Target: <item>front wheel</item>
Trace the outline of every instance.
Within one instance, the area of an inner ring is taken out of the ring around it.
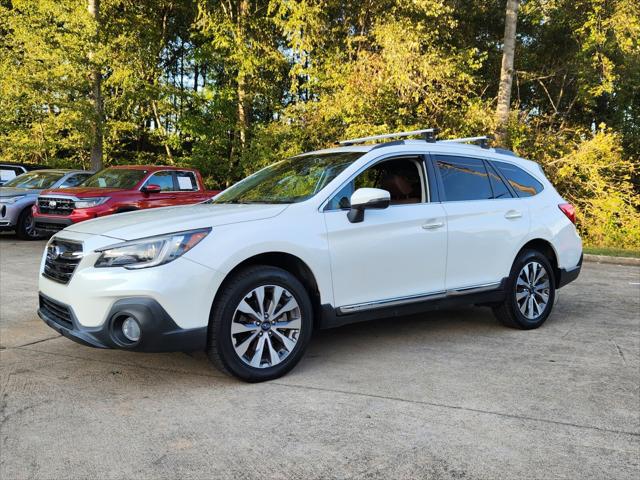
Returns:
[[[23,210],[19,216],[18,221],[16,227],[16,233],[18,237],[23,240],[36,240],[42,238],[42,235],[36,230],[35,223],[31,207],[28,207]]]
[[[225,285],[215,301],[210,320],[207,353],[213,364],[221,370],[249,382],[257,382],[278,378],[292,369],[302,357],[311,337],[313,322],[313,309],[307,291],[298,279],[287,271],[272,266],[255,266],[243,270],[237,274]]]
[[[541,326],[549,316],[553,307],[555,298],[555,280],[552,266],[544,255],[534,250],[525,250],[519,254],[515,261],[509,278],[507,282],[505,301],[493,307],[494,314],[502,323],[510,327],[522,329],[532,329]]]

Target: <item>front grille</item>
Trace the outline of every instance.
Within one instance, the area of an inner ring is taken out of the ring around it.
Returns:
[[[47,246],[46,258],[43,275],[55,281],[65,284],[69,282],[76,268],[82,257],[82,244],[66,240],[58,239],[53,239]]]
[[[40,309],[45,316],[62,326],[71,329],[73,328],[72,315],[69,307],[44,296],[40,293],[39,300]]]
[[[75,204],[72,199],[57,197],[38,197],[38,208],[42,214],[55,215],[68,215],[75,209]]]
[[[36,221],[35,226],[36,230],[49,233],[54,233],[59,231],[63,229],[68,225],[67,224]]]

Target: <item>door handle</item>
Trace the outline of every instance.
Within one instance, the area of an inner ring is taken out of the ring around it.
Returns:
[[[434,230],[440,228],[444,226],[444,221],[431,220],[426,223],[422,225],[422,228],[426,230]]]
[[[510,211],[506,212],[505,217],[507,219],[517,219],[522,217],[522,213],[520,211],[514,210],[508,210]]]

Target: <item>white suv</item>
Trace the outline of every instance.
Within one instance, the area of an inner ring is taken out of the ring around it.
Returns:
[[[336,148],[308,153],[266,167],[200,205],[170,207],[115,215],[71,225],[51,238],[41,263],[39,315],[49,326],[75,341],[95,347],[143,351],[170,351],[205,350],[217,368],[248,381],[269,380],[285,374],[300,360],[315,328],[328,328],[372,318],[386,318],[461,303],[491,306],[499,320],[512,327],[530,329],[542,325],[552,310],[557,289],[578,277],[582,261],[581,241],[574,225],[574,212],[545,177],[539,165],[506,151],[465,143],[477,140],[435,141],[430,130],[393,135],[425,134],[425,140],[405,140],[367,145],[369,138],[346,141]]]

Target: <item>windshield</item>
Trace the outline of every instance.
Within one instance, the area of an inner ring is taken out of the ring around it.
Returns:
[[[220,194],[210,202],[215,203],[296,203],[311,198],[358,158],[364,154],[361,152],[342,152],[338,153],[311,155],[286,159],[259,171],[234,185]]]
[[[83,187],[100,188],[109,188],[132,189],[144,178],[147,172],[146,170],[136,169],[107,168],[95,174],[87,179],[82,185]]]
[[[32,171],[34,172],[25,173],[14,178],[3,185],[4,187],[8,187],[32,189],[46,189],[51,187],[66,174],[65,172],[45,171]]]

